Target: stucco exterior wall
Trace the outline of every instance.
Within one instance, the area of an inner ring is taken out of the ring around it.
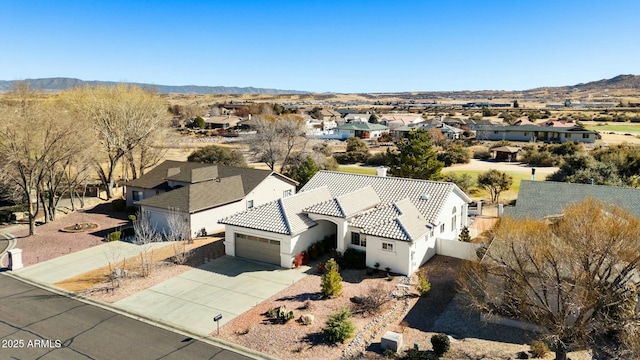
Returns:
[[[296,193],[295,185],[285,180],[277,175],[273,174],[264,180],[252,191],[246,195],[245,200],[254,200],[254,207],[258,206],[283,197],[286,190],[290,190],[292,195]]]
[[[453,240],[457,240],[459,234],[463,227],[468,225],[468,204],[461,198],[453,194],[451,194],[446,201],[438,218],[438,222],[434,230],[434,236],[441,238]],[[454,215],[456,216],[455,226],[452,230],[452,219]],[[441,231],[441,225],[444,224],[444,231]],[[455,215],[452,211],[455,206]]]
[[[376,263],[380,264],[379,269],[384,269],[388,267],[391,269],[391,272],[403,274],[405,275],[410,274],[410,262],[407,260],[410,258],[411,248],[411,244],[405,241],[392,240],[381,238],[374,236],[367,236],[366,257],[366,263],[367,267],[375,268],[374,267]],[[389,243],[393,244],[393,250],[391,251],[383,249],[383,243]]]

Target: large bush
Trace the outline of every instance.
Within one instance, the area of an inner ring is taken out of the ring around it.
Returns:
[[[443,152],[438,153],[437,159],[445,164],[445,166],[451,166],[452,164],[465,163],[469,163],[471,156],[469,150],[465,148],[460,144],[458,144],[449,147]]]
[[[247,165],[242,153],[238,150],[230,148],[214,145],[211,145],[200,148],[189,155],[188,160],[190,162],[196,162],[229,166],[246,167]]]
[[[355,330],[353,323],[349,319],[351,315],[350,311],[345,308],[339,312],[330,316],[330,317],[325,324],[327,326],[322,330],[325,340],[331,343],[344,343],[344,341],[352,337]]]
[[[449,337],[445,334],[444,333],[440,333],[432,336],[431,339],[433,350],[438,356],[441,356],[447,352],[450,348],[450,341]]]
[[[348,248],[343,255],[338,258],[338,263],[341,268],[346,269],[362,269],[366,268],[366,252],[357,250],[353,248]]]

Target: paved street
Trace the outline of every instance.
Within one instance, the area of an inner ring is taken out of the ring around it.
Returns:
[[[4,275],[0,273],[0,359],[154,359],[249,359],[249,357],[154,326],[96,306],[91,305],[41,289]]]

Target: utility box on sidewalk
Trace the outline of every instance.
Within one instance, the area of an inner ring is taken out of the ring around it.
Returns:
[[[8,251],[8,266],[9,270],[17,270],[23,268],[22,257],[22,250],[17,248],[15,248]]]

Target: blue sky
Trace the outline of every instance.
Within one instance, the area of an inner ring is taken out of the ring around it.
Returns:
[[[73,77],[85,80],[125,81],[169,85],[248,86],[321,92],[381,92],[469,90],[522,90],[543,86],[571,85],[626,74],[640,74],[640,2],[634,0],[584,1],[455,1],[376,1],[285,1],[160,1],[30,1],[0,0],[0,80],[52,77]]]

